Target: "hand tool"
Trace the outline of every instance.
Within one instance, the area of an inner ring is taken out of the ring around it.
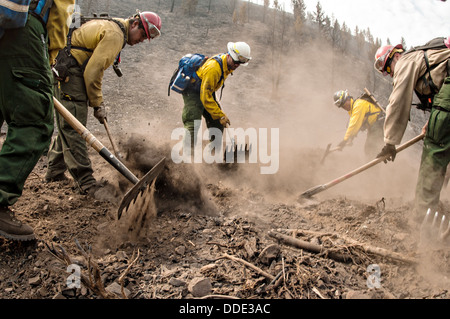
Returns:
[[[340,183],[347,179],[356,175],[381,162],[385,161],[389,156],[385,156],[381,157],[375,159],[360,167],[342,176],[328,183],[316,186],[300,194],[299,199],[304,198],[308,198],[327,189]],[[410,146],[416,143],[424,138],[425,133],[423,133],[408,141],[396,148],[396,152],[398,153]]]
[[[120,204],[118,211],[118,219],[120,219],[124,209],[127,210],[132,201],[135,202],[138,195],[146,189],[157,176],[161,173],[164,168],[165,156],[148,172],[140,180],[119,160],[85,127],[55,98],[53,98],[55,108],[68,123],[72,127],[83,137],[87,143],[91,146],[109,163],[116,169],[134,185],[125,195]]]

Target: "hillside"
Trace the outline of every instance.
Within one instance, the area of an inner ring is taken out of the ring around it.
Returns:
[[[119,78],[110,68],[105,74],[103,88],[112,135],[125,157],[124,164],[140,178],[162,158],[166,158],[164,170],[150,190],[142,195],[121,219],[117,220],[117,208],[125,192],[133,186],[91,148],[90,154],[97,179],[106,182],[94,201],[77,193],[71,182],[43,183],[48,158],[43,156],[26,183],[23,196],[14,208],[19,217],[34,227],[39,240],[32,243],[16,243],[0,238],[0,299],[98,299],[112,296],[122,298],[121,284],[130,299],[354,299],[448,299],[448,247],[442,243],[424,241],[420,229],[420,221],[411,220],[410,213],[421,151],[420,143],[400,153],[393,163],[382,163],[309,199],[299,200],[299,195],[307,189],[333,180],[366,163],[363,150],[365,137],[362,133],[349,148],[329,155],[324,163],[320,163],[327,144],[336,145],[344,135],[349,116],[332,105],[333,92],[347,88],[356,95],[367,87],[384,106],[389,96],[390,83],[383,79],[375,79],[372,64],[332,52],[331,48],[312,37],[302,45],[286,44],[281,53],[270,42],[271,23],[263,23],[260,8],[251,7],[248,23],[233,24],[233,1],[201,1],[194,15],[185,15],[178,0],[171,13],[171,1],[84,1],[80,8],[94,12],[108,11],[111,16],[128,17],[138,9],[158,12],[163,22],[161,38],[123,49],[121,67],[124,76]],[[252,60],[247,67],[240,66],[227,81],[220,104],[230,119],[232,128],[258,129],[258,163],[236,164],[231,168],[216,163],[175,164],[170,154],[180,139],[171,133],[181,127],[182,97],[173,91],[168,97],[168,82],[179,60],[184,54],[197,52],[209,55],[225,52],[228,41],[246,41],[252,47]],[[91,287],[67,288],[67,265],[50,253],[48,247],[62,247],[87,276],[88,263],[75,242],[90,252],[90,265],[96,264],[102,284],[116,295],[103,295]],[[105,128],[91,115],[87,127],[106,147],[111,148]],[[271,149],[264,155],[262,135],[263,131],[280,134],[271,136]],[[272,165],[278,168],[274,174],[261,174],[261,169]],[[418,113],[413,118],[416,129],[421,127],[423,116]],[[443,213],[448,211],[447,195],[443,194]],[[274,75],[279,75],[279,86],[274,90]],[[412,129],[405,137],[405,141],[418,133]],[[301,240],[303,247],[294,246],[292,239]],[[285,41],[293,35],[286,30]]]

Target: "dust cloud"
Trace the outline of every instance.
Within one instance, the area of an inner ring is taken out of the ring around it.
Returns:
[[[365,132],[360,132],[351,145],[338,152],[331,153],[322,164],[320,163],[328,143],[334,147],[343,139],[349,118],[348,113],[334,106],[332,98],[335,91],[346,88],[355,97],[362,93],[367,79],[373,76],[373,65],[362,65],[335,53],[324,43],[310,43],[300,49],[283,53],[275,66],[272,60],[270,49],[260,38],[265,29],[255,29],[255,35],[235,34],[232,38],[248,42],[252,48],[252,60],[247,67],[240,66],[228,79],[219,103],[230,119],[232,128],[279,130],[278,153],[279,167],[275,174],[261,175],[261,167],[268,165],[259,162],[255,164],[238,164],[239,170],[235,172],[225,172],[205,167],[191,170],[196,172],[189,190],[178,191],[176,196],[185,201],[181,194],[198,193],[188,199],[201,198],[201,189],[209,178],[220,180],[235,188],[246,187],[266,193],[275,200],[293,202],[303,192],[315,186],[327,183],[369,162],[364,156]],[[384,197],[397,197],[409,201],[413,196],[418,167],[418,155],[406,149],[394,162],[382,163],[349,179],[319,195],[324,197],[342,195],[351,198],[377,201]],[[183,127],[181,117],[183,102],[181,96],[174,93],[167,97],[167,82],[151,80],[152,88],[143,104],[152,103],[158,105],[141,113],[142,122],[135,122],[128,135],[139,134],[150,142],[163,145],[167,161],[171,163],[170,150],[175,142],[170,140],[172,130]],[[172,74],[174,66],[182,54],[178,52],[169,52],[174,56],[162,58],[155,54],[148,58],[149,65],[158,65],[158,74]],[[143,171],[150,169],[154,161],[139,148],[133,150],[133,160],[140,163],[137,168]],[[172,165],[172,174],[180,175],[176,170],[189,171],[184,166],[189,164]],[[205,48],[210,54],[221,52],[220,48]],[[280,72],[279,86],[274,89],[274,79]],[[182,48],[187,52],[197,52],[200,48]],[[180,189],[185,186],[179,184],[166,186]],[[377,100],[388,99],[375,93]]]
[[[346,112],[334,106],[332,97],[335,91],[346,88],[355,97],[362,93],[366,83],[375,76],[371,63],[365,65],[339,53],[334,52],[328,43],[310,41],[299,48],[289,48],[281,52],[273,50],[267,38],[267,26],[256,22],[250,33],[243,29],[235,29],[227,40],[223,38],[223,30],[211,28],[205,43],[200,44],[194,39],[195,34],[187,33],[181,47],[176,44],[177,37],[169,32],[163,41],[153,43],[149,53],[145,47],[132,48],[136,55],[144,51],[140,69],[126,62],[131,52],[124,48],[122,69],[127,76],[120,79],[120,91],[108,93],[117,96],[118,103],[133,103],[130,107],[135,110],[132,121],[121,139],[121,148],[126,148],[132,162],[136,164],[133,168],[142,173],[148,171],[163,154],[170,169],[157,179],[155,198],[158,207],[166,202],[168,195],[163,199],[162,185],[172,198],[170,206],[177,202],[186,209],[193,205],[193,210],[205,206],[210,210],[208,201],[204,191],[208,182],[220,180],[227,186],[237,189],[247,188],[264,193],[273,200],[294,203],[301,193],[315,186],[325,184],[354,170],[370,161],[364,155],[365,132],[360,132],[351,145],[338,152],[332,153],[321,163],[327,145],[334,147],[343,139],[349,118]],[[177,141],[171,141],[171,131],[183,127],[181,117],[183,102],[182,96],[173,92],[168,96],[168,82],[180,57],[187,53],[198,52],[211,55],[225,51],[227,41],[246,41],[252,47],[252,60],[247,67],[241,66],[227,80],[219,104],[230,119],[232,128],[279,130],[278,149],[278,170],[273,174],[261,174],[261,167],[268,166],[258,157],[258,163],[237,164],[238,170],[226,171],[217,169],[217,165],[197,164],[174,164],[170,157],[170,150]],[[372,202],[389,197],[407,201],[412,199],[418,171],[418,160],[421,150],[410,148],[397,156],[395,162],[381,163],[317,195],[323,198],[339,196]],[[141,76],[139,70],[151,69],[141,90],[133,80]],[[379,101],[387,100],[388,96],[383,96],[369,87]],[[175,25],[180,22],[168,16],[168,23]],[[142,139],[139,147],[128,141],[137,141],[136,136]],[[137,91],[130,94],[124,88],[133,86]],[[125,183],[122,190],[130,185]]]

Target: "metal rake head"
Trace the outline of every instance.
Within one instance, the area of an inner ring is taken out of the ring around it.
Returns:
[[[163,170],[164,169],[165,157],[164,157],[142,178],[126,193],[121,202],[118,211],[118,219],[120,219],[124,210],[127,211],[130,205],[135,203],[139,195],[141,195],[152,183]]]
[[[445,215],[438,212],[432,213],[431,209],[428,209],[423,221],[421,225],[421,235],[429,239],[433,239],[443,241],[449,237],[450,233],[450,219],[445,216]]]
[[[233,142],[231,145],[226,145],[225,148],[224,157],[224,161],[227,163],[243,163],[249,160],[250,155],[252,151],[252,144],[240,144],[238,145]]]

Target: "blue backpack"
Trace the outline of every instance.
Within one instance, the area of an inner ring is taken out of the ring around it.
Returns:
[[[187,90],[192,90],[196,92],[200,92],[201,80],[197,75],[196,72],[209,58],[204,55],[197,53],[193,54],[188,54],[184,56],[180,59],[179,64],[177,68],[174,72],[171,79],[169,85],[168,94],[170,97],[170,90],[174,91],[181,94]],[[214,58],[219,64],[221,68],[222,74],[219,83],[224,78],[223,71],[223,67],[222,60],[219,55],[212,58]]]
[[[25,26],[26,24],[29,10],[37,14],[44,23],[46,23],[48,18],[48,14],[49,10],[53,3],[53,0],[4,0],[0,5],[0,39],[3,35],[5,29],[20,28]]]

